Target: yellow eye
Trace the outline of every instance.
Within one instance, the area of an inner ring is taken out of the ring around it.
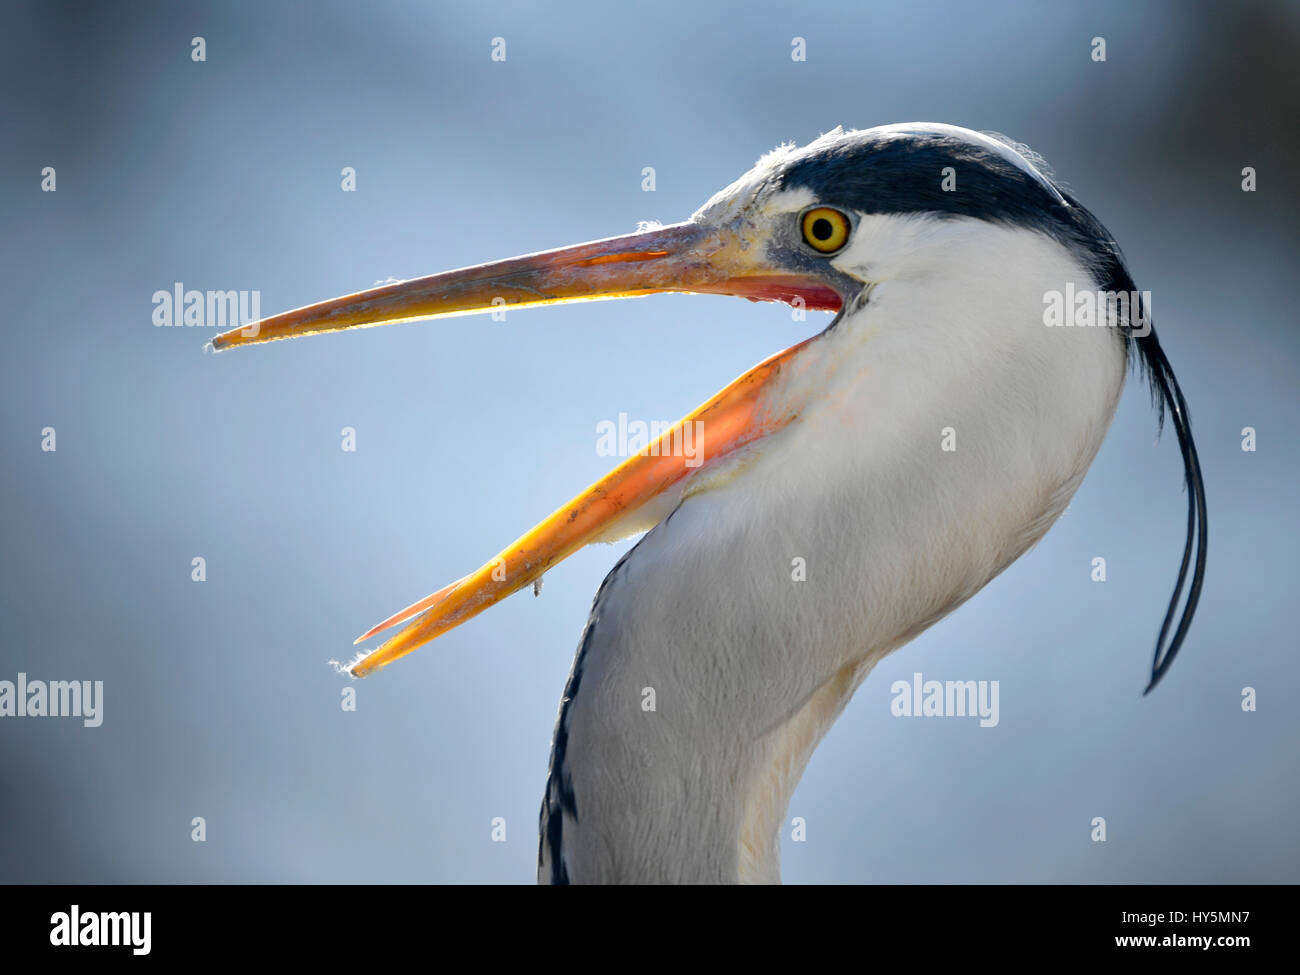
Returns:
[[[819,252],[828,254],[836,251],[843,247],[847,241],[851,227],[849,219],[843,212],[827,207],[817,207],[805,212],[801,221],[803,238],[806,243]]]

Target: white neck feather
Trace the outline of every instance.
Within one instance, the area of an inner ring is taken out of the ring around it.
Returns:
[[[693,484],[680,508],[640,543],[601,589],[581,667],[581,686],[565,714],[565,767],[578,812],[563,821],[564,863],[573,881],[779,881],[779,832],[792,793],[814,749],[875,663],[966,600],[1040,538],[1067,504],[1100,446],[1118,399],[1126,367],[1121,340],[1108,328],[1047,328],[1043,323],[1044,293],[1073,282],[1077,289],[1096,289],[1088,273],[1066,249],[1034,233],[972,220],[864,216],[837,267],[872,284],[867,299],[799,355],[774,395],[800,405],[800,421],[764,440],[745,462]],[[794,559],[805,559],[807,581],[792,580]],[[643,710],[644,688],[654,688],[656,711]],[[952,429],[956,450],[943,450],[946,429]]]

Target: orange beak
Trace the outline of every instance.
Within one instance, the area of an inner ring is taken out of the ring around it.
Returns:
[[[738,230],[688,222],[388,285],[281,314],[219,335],[212,344],[221,349],[322,332],[560,302],[632,296],[673,291],[737,295],[756,300],[800,301],[811,310],[839,309],[841,296],[821,279],[786,273],[765,263],[762,245]],[[658,520],[648,508],[665,516],[696,480],[721,460],[788,425],[798,414],[798,405],[777,391],[804,342],[769,358],[740,377],[645,448],[570,501],[477,570],[385,620],[359,638],[357,643],[409,619],[410,623],[350,668],[354,676],[362,677],[432,640],[542,576],[548,569],[591,541],[611,540],[652,526]]]

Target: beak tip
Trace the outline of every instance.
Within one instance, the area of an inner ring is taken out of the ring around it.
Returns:
[[[328,664],[337,674],[351,678],[356,679],[355,667],[360,662],[361,658],[360,656],[345,664],[335,659],[328,660]]]

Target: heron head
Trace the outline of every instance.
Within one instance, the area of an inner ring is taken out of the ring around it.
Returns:
[[[490,312],[496,309],[675,292],[721,294],[841,313],[855,311],[884,282],[917,274],[951,275],[961,262],[945,261],[943,247],[965,233],[968,257],[979,252],[970,230],[1009,229],[1065,249],[1073,266],[1104,291],[1136,291],[1118,250],[1106,229],[1053,182],[1038,157],[1008,140],[940,123],[908,123],[847,132],[837,128],[801,149],[786,145],[762,157],[755,166],[680,223],[394,283],[290,311],[225,332],[212,342],[219,349],[352,328]],[[679,501],[684,481],[700,474],[654,452],[630,459],[472,574],[391,617],[363,637],[417,615],[421,616],[353,670],[362,675],[415,648],[539,577],[544,570],[588,542],[647,528]],[[1153,332],[1140,334],[1125,321],[1116,332],[1150,373],[1159,404],[1173,412],[1194,501],[1183,565],[1156,652],[1152,685],[1172,661],[1195,607],[1204,565],[1204,496],[1182,397]],[[780,428],[796,414],[768,396],[805,342],[755,367],[677,425],[707,420],[707,449],[711,462],[743,449]],[[1200,538],[1189,601],[1163,657],[1161,652],[1192,557],[1193,530]],[[1014,281],[1017,269],[984,254],[980,265]],[[638,521],[628,516],[651,508],[655,514]]]

